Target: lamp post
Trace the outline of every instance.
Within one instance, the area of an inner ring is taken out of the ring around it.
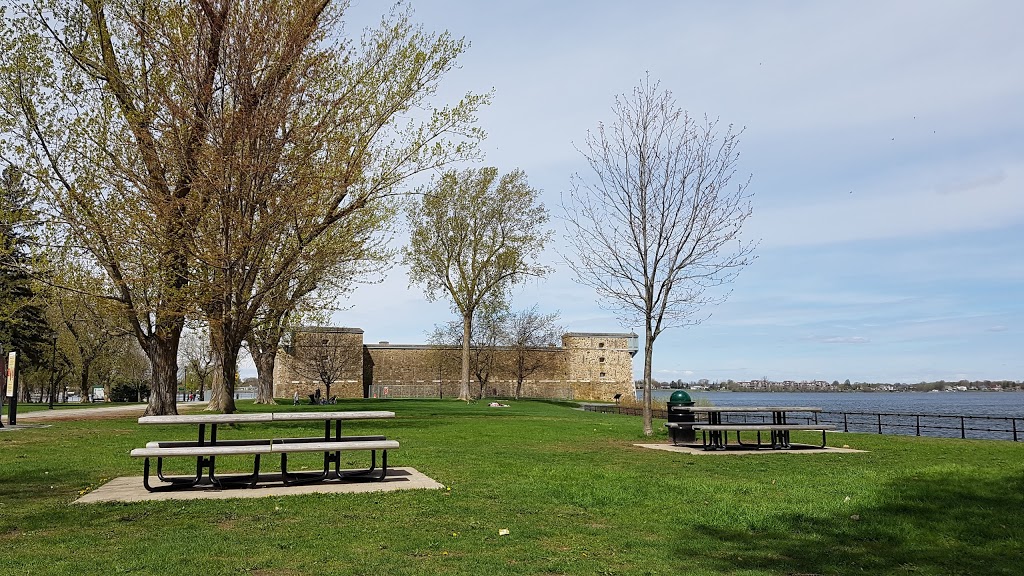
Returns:
[[[51,332],[52,347],[50,372],[49,395],[48,409],[52,410],[53,408],[55,392],[55,358],[57,335],[55,332]]]

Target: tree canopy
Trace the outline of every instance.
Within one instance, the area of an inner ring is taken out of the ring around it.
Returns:
[[[344,34],[345,2],[227,0],[187,3],[32,0],[16,15],[5,15],[0,66],[0,104],[5,112],[3,159],[23,161],[35,187],[47,197],[61,241],[87,255],[108,276],[117,300],[153,366],[153,389],[147,414],[176,413],[177,349],[186,318],[198,316],[207,320],[216,365],[213,408],[233,411],[232,388],[239,349],[256,321],[281,315],[329,276],[340,286],[359,278],[360,262],[372,259],[360,244],[385,226],[394,210],[390,200],[409,176],[473,157],[482,132],[474,127],[476,111],[489,97],[469,94],[449,107],[430,103],[440,82],[466,46],[446,33],[428,34],[411,22],[409,10],[397,8],[357,41]]]

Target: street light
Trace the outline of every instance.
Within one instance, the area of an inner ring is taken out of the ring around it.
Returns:
[[[52,410],[53,408],[55,391],[55,382],[54,378],[55,374],[55,357],[57,336],[58,336],[56,332],[50,332],[52,343],[51,363],[50,370],[50,381],[49,388],[50,392],[49,397],[48,409]]]

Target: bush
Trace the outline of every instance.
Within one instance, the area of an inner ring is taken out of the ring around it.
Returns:
[[[150,393],[150,388],[147,382],[141,381],[135,382],[124,382],[113,385],[111,389],[110,400],[113,402],[126,402],[147,401]]]

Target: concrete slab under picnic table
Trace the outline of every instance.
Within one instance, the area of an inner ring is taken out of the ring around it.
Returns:
[[[822,448],[817,445],[792,444],[792,449],[773,449],[767,445],[761,448],[750,446],[728,445],[725,450],[705,450],[701,443],[677,445],[669,444],[634,444],[639,447],[678,453],[713,456],[724,455],[753,455],[776,454],[804,454],[861,453],[865,451],[842,447],[830,447]]]
[[[312,494],[339,494],[377,492],[418,489],[442,489],[443,485],[410,467],[389,467],[387,477],[381,481],[332,481],[286,486],[282,483],[272,481],[274,475],[268,475],[271,481],[259,484],[256,488],[240,488],[220,489],[208,486],[169,491],[149,492],[144,488],[142,476],[121,477],[115,478],[91,491],[74,502],[80,504],[107,502],[128,502],[241,498],[259,498],[263,497]]]

